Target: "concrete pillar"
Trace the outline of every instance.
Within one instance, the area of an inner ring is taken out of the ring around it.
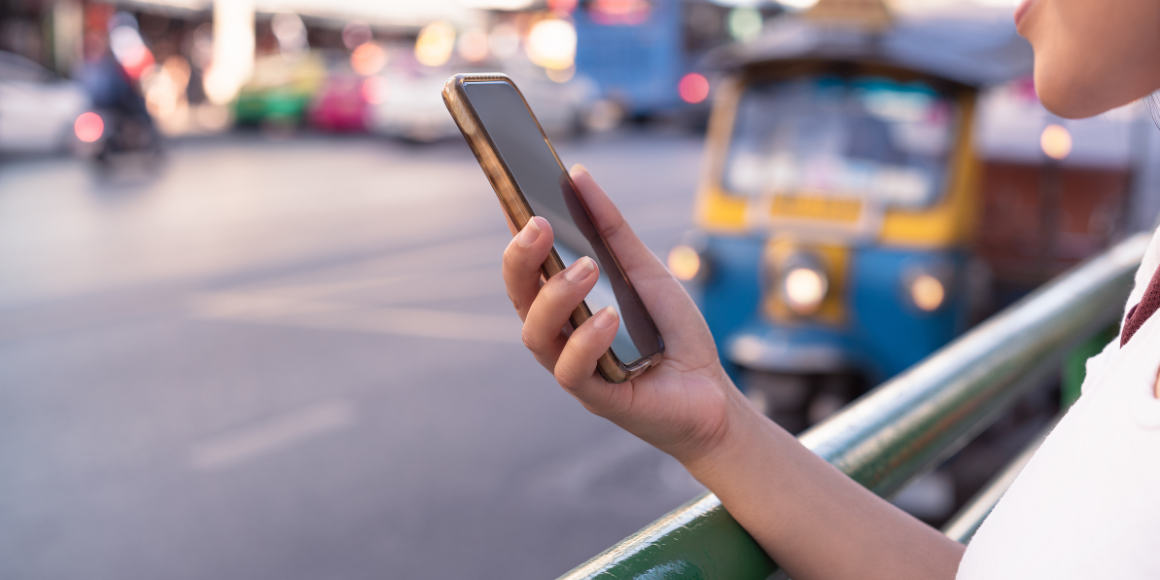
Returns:
[[[216,104],[225,104],[234,98],[240,88],[250,77],[253,71],[255,43],[254,6],[253,0],[215,0],[213,10],[213,36],[214,40],[212,62],[206,76],[206,93],[210,100]]]

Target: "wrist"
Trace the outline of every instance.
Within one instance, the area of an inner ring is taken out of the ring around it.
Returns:
[[[690,473],[703,483],[711,479],[710,474],[721,469],[723,465],[732,463],[735,457],[743,452],[758,435],[764,423],[769,423],[768,419],[757,412],[742,393],[730,384],[727,391],[724,415],[720,425],[713,434],[698,445],[684,453],[675,456]]]

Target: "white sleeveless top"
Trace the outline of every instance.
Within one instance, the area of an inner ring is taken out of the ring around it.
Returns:
[[[1160,362],[1160,311],[1151,316],[1121,350],[1118,336],[1098,355],[1089,359],[1082,394],[1031,459],[970,542],[958,570],[957,580],[1045,579],[1160,579],[1160,401],[1153,395]],[[1135,287],[1124,311],[1138,303],[1160,261],[1160,230],[1153,237],[1135,279]]]

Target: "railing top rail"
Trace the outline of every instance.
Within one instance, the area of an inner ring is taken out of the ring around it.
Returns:
[[[887,497],[961,447],[1015,401],[1019,395],[1053,371],[1069,348],[1118,318],[1150,236],[1142,232],[1065,273],[967,333],[907,371],[865,395],[834,416],[800,436],[802,443],[874,492]],[[563,576],[561,580],[596,578],[671,579],[680,578],[764,580],[777,572],[776,565],[725,511],[716,497],[705,493]]]

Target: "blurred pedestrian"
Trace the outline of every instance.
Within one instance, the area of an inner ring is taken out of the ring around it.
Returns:
[[[146,106],[145,100],[138,85],[114,56],[105,37],[91,31],[84,38],[84,62],[77,76],[94,106],[105,120],[107,134],[97,158],[103,160],[111,153],[139,150],[158,151],[160,146],[160,136]]]

